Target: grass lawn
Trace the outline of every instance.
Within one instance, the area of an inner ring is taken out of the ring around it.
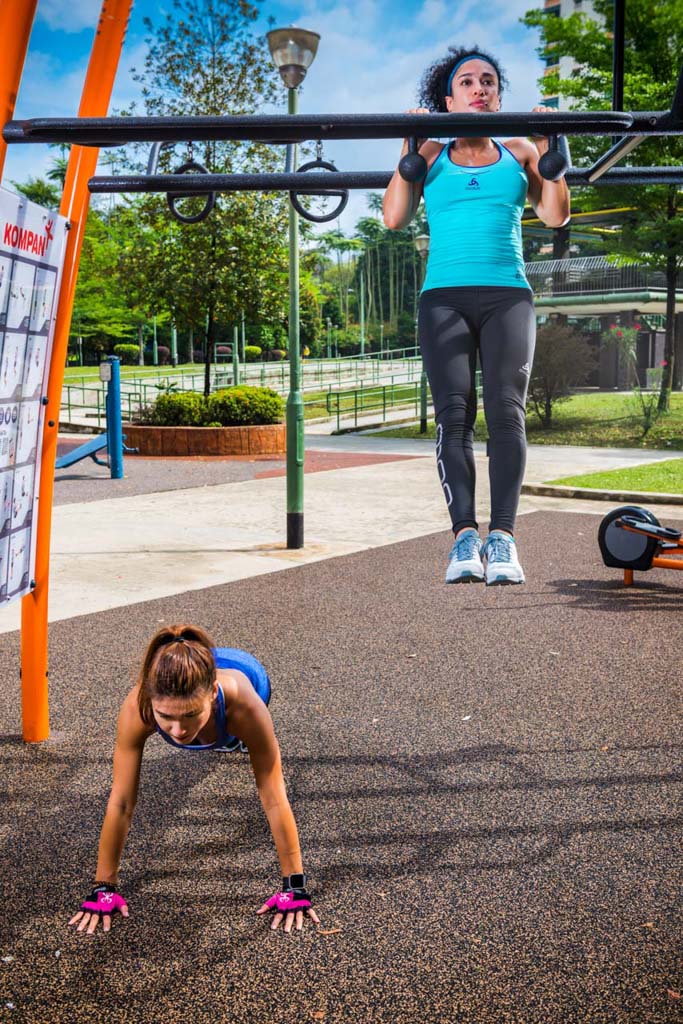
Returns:
[[[683,494],[683,457],[669,460],[626,468],[557,479],[548,482],[553,484],[592,488],[607,490],[648,492],[674,494]]]
[[[642,435],[641,422],[635,410],[632,395],[622,392],[579,393],[556,405],[553,412],[554,423],[550,429],[544,429],[535,413],[527,413],[527,437],[530,444],[574,445],[596,447],[620,447],[683,450],[683,393],[677,392],[672,395],[669,413],[660,417],[644,439]],[[386,430],[372,436],[420,438],[435,438],[435,424],[429,423],[427,435],[420,434],[418,424]],[[487,433],[483,413],[480,408],[475,425],[475,440],[486,441]]]

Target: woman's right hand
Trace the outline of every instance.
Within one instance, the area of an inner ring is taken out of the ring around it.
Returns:
[[[427,108],[412,108],[404,112],[409,115],[418,114],[429,114],[432,112]],[[419,152],[421,146],[428,140],[427,138],[417,139],[417,151]]]
[[[69,925],[77,925],[77,931],[81,932],[87,930],[87,934],[91,936],[96,930],[102,917],[103,929],[107,933],[111,927],[111,918],[113,913],[119,912],[125,917],[130,916],[126,901],[118,892],[116,887],[107,883],[103,883],[95,887],[89,897],[82,902],[80,911],[70,919]]]

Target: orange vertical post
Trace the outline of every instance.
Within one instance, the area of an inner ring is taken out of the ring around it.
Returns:
[[[2,60],[0,60],[0,130],[13,116],[17,95],[25,61],[32,26],[38,0],[0,0],[0,38],[2,42]],[[7,146],[0,134],[0,179],[2,178]]]
[[[72,310],[89,201],[88,180],[95,172],[99,149],[73,146],[70,154],[60,212],[71,224],[67,240],[48,381],[42,448],[36,546],[35,587],[22,601],[21,660],[23,739],[35,743],[47,739],[49,734],[48,701],[48,595],[50,543],[54,476],[60,406]],[[101,12],[84,84],[78,115],[82,117],[106,116],[133,0],[103,0]]]

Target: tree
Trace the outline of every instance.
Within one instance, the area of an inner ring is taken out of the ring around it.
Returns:
[[[31,201],[49,209],[54,209],[58,208],[60,200],[60,191],[53,185],[41,178],[37,178],[29,177],[26,182],[22,183],[11,181],[14,187]]]
[[[528,402],[546,430],[551,427],[553,408],[557,403],[565,400],[570,396],[570,388],[584,384],[595,365],[595,359],[585,339],[572,328],[550,321],[538,329],[532,372],[529,385]]]
[[[586,208],[604,208],[610,204],[634,207],[619,237],[609,243],[612,253],[665,271],[667,284],[667,306],[664,362],[659,401],[660,410],[667,410],[674,377],[675,345],[675,294],[678,274],[683,266],[683,191],[675,186],[641,186],[615,189],[604,186],[584,194]],[[663,110],[671,106],[680,69],[683,46],[683,0],[629,0],[625,6],[624,105],[627,110]],[[610,30],[613,14],[613,0],[593,0],[598,21],[578,12],[565,19],[541,10],[530,10],[522,20],[527,26],[540,28],[542,57],[554,49],[576,61],[579,67],[566,79],[557,72],[547,74],[539,81],[544,93],[558,92],[570,99],[574,108],[598,110],[611,108],[613,43]],[[683,142],[679,135],[646,139],[620,165],[670,165],[683,163]],[[573,163],[592,162],[606,147],[604,138],[582,137],[572,140]],[[683,362],[683,338],[676,357]],[[676,378],[682,379],[680,366]]]
[[[80,258],[79,273],[72,319],[72,332],[86,340],[86,348],[98,357],[110,350],[115,341],[132,337],[135,329],[135,321],[131,306],[130,295],[119,273],[121,242],[120,236],[96,209],[90,209]]]
[[[168,298],[174,320],[206,334],[205,394],[209,394],[211,358],[220,323],[228,332],[244,311],[251,323],[262,317],[275,321],[288,303],[285,197],[250,193],[237,193],[220,198],[208,219],[189,226],[170,221],[164,198],[149,196],[133,205],[137,213],[158,235],[158,245],[147,255],[151,276]],[[268,54],[264,38],[255,36],[252,27],[259,9],[247,0],[173,0],[171,9],[158,27],[147,17],[144,24],[150,34],[143,69],[134,74],[143,87],[143,99],[147,115],[214,115],[251,113],[275,99],[279,79]],[[205,142],[187,153],[213,173],[231,173],[244,168],[274,170],[280,155],[261,143]],[[160,167],[166,170],[175,165],[169,150],[161,152]]]

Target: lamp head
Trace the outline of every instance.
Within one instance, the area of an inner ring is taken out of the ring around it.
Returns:
[[[266,36],[271,55],[285,85],[290,89],[297,88],[305,78],[308,69],[315,58],[320,37],[318,33],[293,26],[283,29],[275,29],[268,32]]]

